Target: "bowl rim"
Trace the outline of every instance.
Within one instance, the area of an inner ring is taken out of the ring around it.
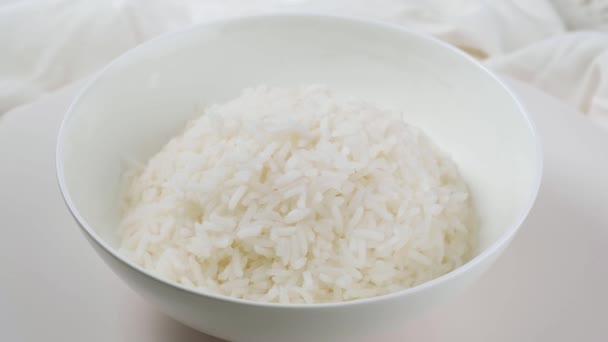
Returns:
[[[429,35],[401,25],[347,15],[337,15],[312,12],[298,12],[284,11],[267,14],[238,16],[208,21],[193,25],[187,28],[162,34],[144,42],[128,50],[113,60],[95,74],[77,94],[68,108],[59,129],[56,147],[56,175],[61,195],[70,213],[78,224],[82,232],[98,245],[109,255],[132,270],[172,288],[184,291],[190,294],[215,300],[256,307],[290,309],[324,309],[356,306],[373,303],[390,301],[398,297],[410,296],[438,286],[466,273],[508,245],[525,220],[535,201],[540,187],[543,169],[543,161],[542,148],[539,134],[524,105],[509,87],[491,71],[471,56],[456,47]],[[378,296],[339,302],[319,303],[297,303],[291,304],[260,302],[232,297],[179,284],[152,273],[125,257],[103,240],[80,214],[70,195],[66,182],[63,162],[64,158],[64,140],[66,128],[79,103],[92,90],[99,79],[117,64],[126,59],[132,54],[154,46],[158,42],[179,35],[186,35],[192,32],[212,28],[218,25],[222,25],[281,19],[287,18],[313,20],[329,20],[366,26],[408,35],[433,43],[454,56],[465,60],[490,77],[499,87],[503,89],[515,104],[531,135],[535,148],[535,172],[532,185],[526,201],[503,234],[487,248],[463,265],[441,276],[413,287]]]

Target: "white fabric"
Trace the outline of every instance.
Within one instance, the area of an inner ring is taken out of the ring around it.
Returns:
[[[566,101],[608,129],[608,33],[599,31],[607,26],[602,14],[608,0],[430,0],[426,1],[412,0],[186,0],[172,2],[159,0],[90,0],[11,0],[0,5],[0,115],[20,105],[34,101],[40,96],[90,75],[124,51],[158,34],[208,20],[233,16],[257,14],[281,11],[306,11],[360,16],[405,25],[432,34],[457,46],[486,62],[490,67],[532,84]],[[567,32],[571,28],[595,28],[597,32]]]
[[[608,129],[608,34],[595,32],[577,32],[558,36],[532,44],[513,53],[490,59],[487,63],[491,68],[534,85],[559,98],[576,106],[578,110],[589,115],[592,120]]]

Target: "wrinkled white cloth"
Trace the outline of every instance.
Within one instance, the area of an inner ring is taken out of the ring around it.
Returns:
[[[487,61],[487,65],[494,69],[531,84],[577,107],[579,111],[586,114],[595,122],[608,130],[608,33],[588,32],[576,32],[558,36],[532,44],[513,53],[496,57]]]
[[[608,129],[608,34],[602,13],[608,13],[608,0],[401,0],[224,0],[184,0],[172,2],[159,0],[90,0],[5,0],[0,7],[0,115],[20,105],[31,102],[44,95],[88,76],[128,49],[156,35],[208,20],[281,11],[300,11],[359,16],[404,25],[431,34],[459,47],[481,60],[493,69],[534,85],[572,105],[601,125]],[[577,32],[577,28],[585,28],[586,32]]]

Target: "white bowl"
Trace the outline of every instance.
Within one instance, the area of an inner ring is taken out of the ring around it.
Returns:
[[[64,120],[57,147],[57,170],[60,187],[66,203],[86,237],[105,262],[136,291],[178,321],[212,335],[235,341],[324,341],[350,340],[355,336],[369,336],[401,326],[474,282],[507,247],[532,205],[540,183],[541,161],[539,142],[530,120],[515,97],[496,77],[462,52],[436,40],[395,26],[349,18],[309,15],[275,15],[235,19],[203,24],[185,31],[162,36],[129,52],[109,65],[75,100]],[[145,161],[182,128],[187,121],[200,113],[199,107],[236,97],[244,87],[262,84],[287,86],[322,82],[348,93],[386,105],[401,108],[411,113],[411,122],[420,126],[454,158],[470,187],[481,221],[480,249],[475,258],[455,271],[414,288],[379,297],[342,303],[311,305],[263,304],[195,291],[161,279],[117,254],[116,226],[119,221],[119,192],[125,157]]]

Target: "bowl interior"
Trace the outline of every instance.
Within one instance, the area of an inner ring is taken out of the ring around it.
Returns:
[[[341,91],[406,111],[410,122],[422,127],[457,163],[471,190],[481,220],[480,253],[506,233],[528,208],[531,197],[536,190],[536,176],[540,166],[536,139],[527,118],[509,92],[491,75],[463,55],[433,40],[392,27],[341,18],[305,16],[272,16],[263,18],[251,18],[206,24],[186,31],[161,37],[130,52],[110,65],[75,102],[63,126],[58,147],[59,178],[68,202],[83,222],[109,246],[117,246],[116,229],[119,218],[119,196],[122,175],[129,159],[144,162],[174,135],[178,134],[188,120],[199,115],[203,106],[234,98],[243,88],[260,84],[288,86],[322,82]]]

